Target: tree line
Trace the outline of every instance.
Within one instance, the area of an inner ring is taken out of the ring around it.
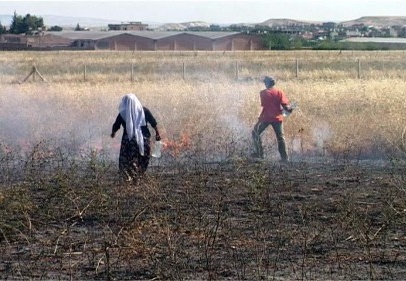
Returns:
[[[34,34],[39,31],[41,31],[45,29],[44,21],[42,17],[38,17],[30,14],[26,14],[25,16],[19,15],[15,12],[14,12],[9,30],[4,26],[0,23],[0,34],[6,34],[4,33],[13,34],[25,34],[30,35]],[[46,30],[53,31],[60,31],[63,29],[58,26],[53,26]]]
[[[265,48],[271,50],[299,50],[303,49],[316,50],[375,50],[382,50],[386,48],[377,45],[373,43],[367,43],[361,42],[357,43],[351,42],[344,42],[331,39],[317,40],[308,40],[301,38],[297,37],[293,37],[287,34],[281,33],[269,32],[262,35],[263,43]]]

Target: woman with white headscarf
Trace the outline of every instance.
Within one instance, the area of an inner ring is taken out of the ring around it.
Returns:
[[[113,125],[112,130],[111,137],[114,138],[115,134],[120,128],[122,126],[124,130],[122,136],[119,160],[119,169],[129,181],[135,180],[146,172],[149,162],[151,152],[150,143],[150,138],[151,134],[147,126],[148,122],[155,131],[157,142],[161,139],[157,126],[157,122],[149,109],[143,106],[134,94],[126,94],[123,97],[119,106],[119,113]]]

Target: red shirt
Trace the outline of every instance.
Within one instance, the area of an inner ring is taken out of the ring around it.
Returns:
[[[262,122],[275,122],[283,120],[282,111],[282,105],[288,105],[289,101],[283,91],[273,87],[268,89],[263,90],[260,92],[260,96],[262,111],[258,119]]]

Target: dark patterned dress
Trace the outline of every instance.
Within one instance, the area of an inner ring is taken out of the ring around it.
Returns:
[[[135,136],[130,140],[128,137],[126,130],[126,125],[124,120],[119,113],[112,127],[112,132],[117,132],[120,128],[122,126],[124,130],[122,137],[119,158],[119,169],[122,174],[129,180],[138,178],[144,174],[148,168],[151,151],[150,140],[151,135],[148,127],[148,123],[154,128],[156,128],[157,124],[156,120],[148,108],[144,107],[143,108],[145,116],[146,125],[141,127],[144,139],[144,153],[143,157],[139,152],[139,148]]]

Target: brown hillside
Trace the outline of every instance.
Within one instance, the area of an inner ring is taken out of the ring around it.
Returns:
[[[319,23],[321,22],[316,22],[304,21],[289,19],[270,19],[260,23],[261,25],[272,26],[285,26],[302,25],[306,25]]]
[[[392,26],[401,26],[406,25],[406,17],[404,16],[365,16],[367,17],[362,17],[358,19],[354,20],[341,22],[344,26],[349,26],[359,24],[363,24],[367,26],[375,26],[379,27]]]
[[[406,16],[367,16],[357,19],[348,21],[336,22],[342,24],[345,26],[350,26],[359,24],[363,24],[367,26],[385,27],[386,26],[401,26],[406,25]],[[289,19],[269,19],[259,24],[270,26],[287,26],[317,24],[321,24],[321,22],[304,21]]]

